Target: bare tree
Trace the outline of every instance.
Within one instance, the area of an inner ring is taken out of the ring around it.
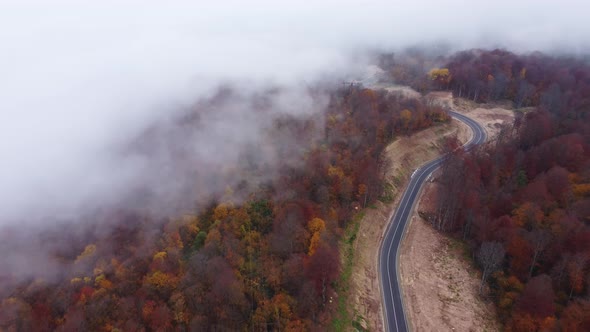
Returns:
[[[435,229],[443,231],[448,231],[453,229],[458,215],[461,209],[461,205],[464,196],[465,180],[465,166],[461,157],[451,152],[448,158],[442,165],[442,172],[445,176],[440,178],[441,192],[438,199],[435,217],[432,222]]]
[[[489,275],[500,267],[505,255],[505,251],[502,244],[498,242],[484,242],[481,246],[477,256],[478,261],[481,265],[483,270],[482,275],[479,292],[482,293],[484,285]]]
[[[569,298],[570,300],[575,292],[579,292],[583,290],[584,276],[584,272],[586,265],[588,261],[588,256],[584,253],[578,253],[572,257],[567,266],[567,270],[569,278],[570,288]]]
[[[549,243],[551,239],[550,234],[545,230],[536,229],[526,234],[526,238],[531,245],[533,249],[534,253],[529,272],[529,279],[532,277],[533,271],[539,257]]]

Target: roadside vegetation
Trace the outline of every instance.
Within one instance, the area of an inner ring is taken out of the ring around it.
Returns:
[[[590,330],[590,304],[587,300],[590,289],[590,195],[590,68],[585,63],[569,58],[554,58],[536,54],[519,57],[507,51],[463,51],[448,61],[448,87],[454,94],[479,102],[510,100],[516,108],[527,108],[525,112],[519,112],[514,124],[503,128],[497,138],[467,154],[458,151],[449,158],[440,177],[439,200],[435,215],[431,220],[435,228],[452,234],[466,243],[482,272],[480,294],[495,301],[501,319],[507,331],[583,331]]]

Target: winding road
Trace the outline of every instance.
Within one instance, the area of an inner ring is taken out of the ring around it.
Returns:
[[[379,269],[382,292],[382,299],[386,331],[392,332],[397,331],[404,332],[409,330],[404,310],[399,271],[399,251],[409,217],[412,213],[417,198],[424,183],[441,164],[446,156],[442,156],[423,165],[414,172],[397,208],[386,229],[379,253]],[[452,117],[467,124],[473,132],[471,140],[464,145],[464,149],[469,150],[474,146],[483,143],[486,139],[486,132],[479,124],[470,118],[458,112],[448,111]]]

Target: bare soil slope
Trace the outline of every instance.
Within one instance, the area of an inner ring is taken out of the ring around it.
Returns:
[[[401,249],[400,264],[406,309],[413,331],[500,331],[493,304],[482,299],[477,292],[479,283],[480,273],[464,250],[461,243],[435,230],[427,223],[414,213]],[[489,139],[493,139],[503,125],[511,122],[514,116],[513,112],[498,105],[478,105],[462,99],[455,99],[453,103],[453,108],[473,118],[486,129]],[[417,207],[416,211],[433,211],[436,181],[426,185]]]
[[[426,161],[436,158],[439,154],[443,138],[449,135],[456,135],[463,141],[468,140],[470,133],[468,127],[460,122],[454,120],[450,123],[427,129],[408,137],[402,137],[393,142],[386,150],[387,157],[391,160],[391,166],[387,173],[387,180],[392,186],[393,201],[385,203],[379,202],[373,206],[366,209],[365,215],[361,222],[357,238],[354,244],[355,254],[353,264],[349,298],[354,315],[353,319],[360,322],[363,327],[371,331],[383,331],[383,325],[380,290],[377,272],[377,258],[380,244],[385,228],[393,210],[397,205],[401,191],[405,188],[407,182],[412,172]]]
[[[472,118],[485,128],[490,138],[498,134],[499,131],[504,124],[511,123],[514,118],[514,113],[506,103],[483,104],[477,104],[471,101],[461,98],[455,98],[453,101],[453,108],[457,111],[465,114]]]
[[[413,331],[500,331],[492,302],[487,302],[478,296],[479,272],[473,265],[460,242],[436,231],[415,212],[403,243],[400,258],[400,266],[405,307]],[[417,211],[432,211],[434,207],[434,191],[435,183],[428,183],[417,207]]]

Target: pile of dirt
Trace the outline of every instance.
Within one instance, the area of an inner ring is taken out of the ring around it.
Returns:
[[[437,91],[435,92],[431,92],[426,95],[425,98],[429,103],[432,103],[437,104],[444,107],[453,108],[453,97],[451,92],[441,91]]]
[[[388,83],[377,83],[370,86],[370,88],[377,90],[385,90],[391,93],[400,95],[407,98],[420,98],[421,94],[410,87],[401,85],[396,85]]]
[[[492,104],[477,104],[469,100],[458,98],[453,99],[453,109],[459,112],[467,115],[479,123],[486,130],[488,137],[492,137],[498,134],[502,127],[502,126],[511,124],[514,119],[514,112],[502,102],[496,102]]]

